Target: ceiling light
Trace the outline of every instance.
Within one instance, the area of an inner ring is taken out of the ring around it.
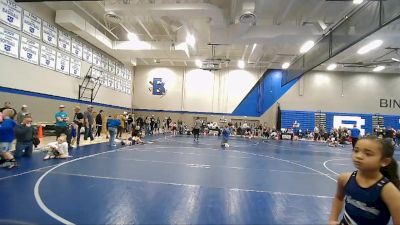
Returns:
[[[360,48],[357,52],[359,54],[363,54],[367,53],[372,50],[377,48],[383,44],[383,41],[381,40],[375,40],[366,45]]]
[[[400,60],[396,58],[391,58],[393,61],[400,62]]]
[[[379,72],[385,69],[385,66],[378,66],[374,68],[373,71],[375,72]]]
[[[138,36],[134,33],[129,32],[127,35],[128,39],[128,40],[133,41],[137,41],[138,40]]]
[[[309,51],[314,45],[315,44],[314,41],[308,41],[306,42],[302,45],[300,49],[300,53],[305,53]]]
[[[363,1],[364,0],[353,0],[353,4],[361,4]]]
[[[337,68],[337,64],[333,63],[334,64],[330,64],[327,68],[327,70],[331,71],[336,69]]]
[[[282,69],[285,69],[289,68],[290,64],[289,62],[286,62],[282,64]]]
[[[198,59],[196,60],[195,61],[195,65],[200,68],[201,66],[202,68],[202,61]]]
[[[186,39],[186,43],[193,48],[195,47],[195,45],[196,41],[194,36],[192,34],[188,33],[187,34]]]

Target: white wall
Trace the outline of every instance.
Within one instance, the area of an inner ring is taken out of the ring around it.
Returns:
[[[51,70],[16,59],[4,55],[0,55],[0,63],[1,73],[0,86],[5,87],[22,90],[41,93],[69,98],[78,99],[79,84],[83,81],[82,80]],[[123,93],[117,92],[107,88],[101,87],[94,101],[96,102],[113,105],[130,108],[131,106],[131,96]],[[88,64],[82,61],[81,76],[82,78],[88,70],[89,66]]]
[[[195,68],[171,67],[158,67],[160,68],[140,66],[135,69],[134,83],[133,107],[137,109],[167,110],[176,111],[205,112],[231,113],[243,99],[258,80],[261,75],[259,71],[251,70],[224,70],[213,72],[206,71]],[[155,96],[149,91],[150,83],[154,78],[163,78],[167,92],[165,96]]]

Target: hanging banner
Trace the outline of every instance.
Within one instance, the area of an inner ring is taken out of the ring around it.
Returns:
[[[21,30],[22,13],[22,9],[12,0],[0,0],[0,9],[1,7],[0,16],[0,22],[1,22],[9,26],[18,30]]]
[[[42,32],[42,38],[43,42],[44,42],[55,47],[57,47],[57,28],[54,26],[45,21],[43,21]]]
[[[1,27],[0,28],[0,53],[3,54],[16,58],[18,58],[19,40],[20,35],[10,30],[5,29]]]
[[[59,30],[58,43],[58,48],[68,53],[72,52],[71,51],[71,38],[69,34],[61,30]]]
[[[130,82],[132,79],[132,71],[130,70],[129,71],[128,69],[127,78]]]
[[[99,68],[101,68],[101,57],[99,53],[95,51],[93,51],[93,65]]]
[[[92,64],[93,59],[92,58],[92,49],[85,45],[83,45],[82,56],[83,60],[91,64]]]
[[[56,67],[56,71],[69,75],[70,57],[67,55],[60,52],[57,52],[57,58]]]
[[[39,43],[35,41],[29,39],[23,36],[21,38],[20,57],[21,60],[37,65],[38,65],[39,61]]]
[[[96,68],[92,68],[91,75],[91,79],[89,80],[93,83],[98,83],[101,75],[103,73],[98,69]]]
[[[78,57],[76,58],[82,59],[82,43],[79,41],[73,38],[72,39],[72,48],[71,53],[72,55]]]
[[[115,73],[116,75],[121,77],[121,65],[118,63],[116,63],[116,69]]]
[[[104,71],[108,71],[108,59],[105,55],[101,54],[101,67],[103,70]]]
[[[55,70],[56,60],[56,51],[53,49],[45,45],[43,45],[41,46],[40,57],[40,66],[53,70]]]
[[[109,60],[108,65],[108,71],[112,74],[114,75],[115,73],[115,61],[111,60]]]
[[[114,77],[112,76],[108,76],[108,87],[111,87],[109,88],[114,89]]]
[[[76,77],[80,77],[81,75],[81,60],[73,57],[71,57],[70,64],[70,75]]]
[[[102,86],[106,85],[107,82],[106,81],[108,75],[105,73],[101,73],[100,76],[99,81]]]
[[[28,11],[24,10],[23,25],[23,32],[37,39],[40,39],[41,29],[41,22],[42,22],[41,18],[40,18],[33,14]]]

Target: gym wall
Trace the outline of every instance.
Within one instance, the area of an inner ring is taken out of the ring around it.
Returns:
[[[133,108],[136,110],[146,109],[147,110],[166,110],[172,112],[192,112],[225,113],[231,113],[233,110],[242,100],[258,80],[260,76],[264,71],[248,70],[224,70],[213,72],[206,71],[195,68],[171,67],[155,67],[139,66],[135,69],[133,103]],[[163,96],[153,95],[151,91],[151,85],[148,81],[153,81],[153,78],[161,78],[165,84],[166,94]]]
[[[328,130],[335,126],[333,122],[335,116],[341,116],[358,117],[366,121],[362,127],[367,132],[372,132],[372,117],[375,115],[380,115],[384,117],[384,125],[387,127],[400,128],[400,107],[394,103],[394,100],[400,104],[400,89],[397,87],[400,82],[400,77],[396,74],[366,73],[332,72],[318,71],[313,71],[306,74],[299,80],[281,97],[277,100],[275,104],[259,118],[263,121],[268,121],[272,124],[276,124],[276,114],[277,102],[279,102],[282,112],[282,127],[290,127],[295,120],[299,121],[304,129],[312,129],[315,124],[315,112],[325,112]],[[354,123],[354,121],[343,121],[350,124]]]
[[[72,112],[72,107],[76,105],[81,105],[82,109],[85,109],[86,105],[91,104],[103,108],[111,113],[126,111],[131,108],[132,100],[131,95],[112,90],[112,89],[101,87],[93,103],[78,101],[79,84],[81,84],[82,80],[58,72],[25,62],[21,60],[9,57],[4,55],[0,55],[0,68],[2,68],[0,76],[0,105],[2,106],[4,101],[11,101],[14,108],[19,111],[22,104],[28,104],[36,121],[50,122],[54,120],[54,114],[58,109],[58,105],[63,104],[67,106],[67,111]],[[54,24],[55,14],[45,3],[19,3],[18,5],[34,14],[53,25],[59,26]],[[81,77],[85,76],[89,69],[90,65],[81,59]],[[19,32],[23,36],[28,36]],[[7,25],[1,25],[3,28]],[[80,37],[73,37],[78,39]]]

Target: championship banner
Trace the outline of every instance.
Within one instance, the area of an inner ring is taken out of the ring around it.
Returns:
[[[99,53],[95,51],[93,51],[93,65],[97,67],[101,68],[101,57]]]
[[[0,9],[1,7],[0,16],[0,22],[1,22],[9,26],[18,30],[21,30],[22,12],[22,8],[17,5],[16,4],[13,0],[0,0]]]
[[[72,52],[71,51],[71,38],[69,34],[61,30],[59,30],[58,43],[58,48],[68,53]]]
[[[93,59],[92,56],[92,49],[89,47],[85,45],[83,45],[82,56],[83,60],[89,63],[90,64],[92,64]]]
[[[19,40],[20,35],[10,30],[0,27],[0,53],[6,55],[16,58],[18,58]]]
[[[105,86],[107,82],[107,77],[109,76],[105,73],[101,73],[100,76],[99,81],[102,86]]]
[[[43,42],[44,42],[55,47],[57,47],[57,28],[54,26],[45,21],[43,21],[42,32],[42,38]]]
[[[108,71],[108,58],[104,55],[101,54],[101,67],[103,70],[104,71]]]
[[[63,73],[67,75],[69,75],[70,57],[68,55],[58,52],[57,53],[57,58],[56,67],[56,71]]]
[[[108,70],[111,74],[115,74],[115,61],[114,61],[110,59],[108,63]]]
[[[53,70],[55,70],[56,60],[56,51],[48,46],[43,45],[41,46],[40,57],[40,66]]]
[[[39,64],[39,43],[35,41],[29,39],[23,36],[21,38],[20,57],[21,60],[24,61],[37,65]]]
[[[128,69],[127,78],[130,82],[132,79],[132,71],[130,70],[129,71]]]
[[[80,59],[82,59],[82,51],[83,51],[82,47],[82,43],[79,41],[73,38],[72,39],[72,47],[71,54],[76,57]]]
[[[23,32],[37,39],[40,39],[41,29],[41,22],[42,22],[41,18],[40,18],[33,14],[28,11],[24,10],[23,23]]]
[[[77,59],[73,57],[71,57],[70,64],[70,75],[76,77],[80,77],[81,75],[81,60],[79,59]]]
[[[93,83],[98,83],[101,75],[103,73],[98,69],[96,68],[92,68],[91,75],[91,79],[89,80]]]

